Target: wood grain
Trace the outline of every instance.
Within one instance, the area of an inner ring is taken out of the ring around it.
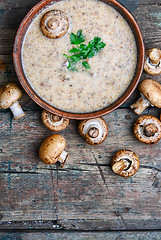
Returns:
[[[15,232],[13,233],[0,233],[0,238],[4,240],[36,240],[34,239],[43,240],[52,240],[50,239],[59,240],[65,240],[63,239],[69,240],[73,239],[74,240],[99,240],[97,239],[106,240],[133,240],[140,240],[138,239],[147,240],[160,240],[160,232],[111,232],[82,232],[55,232],[51,233],[47,232],[43,233],[38,232],[36,233],[22,233]]]
[[[76,230],[102,230],[157,230],[161,229],[161,200],[160,196],[161,182],[161,141],[154,145],[149,146],[138,142],[132,134],[132,127],[137,117],[129,108],[130,104],[138,98],[139,94],[136,90],[126,103],[112,113],[103,117],[109,125],[109,135],[105,142],[98,146],[90,146],[86,144],[77,132],[77,121],[70,121],[69,127],[60,133],[67,139],[67,146],[70,156],[64,168],[60,169],[58,165],[48,166],[41,162],[38,156],[39,147],[44,138],[54,133],[45,128],[40,119],[42,109],[38,106],[23,92],[23,97],[19,100],[27,115],[15,122],[9,110],[0,110],[0,189],[1,193],[0,210],[0,229],[23,229]],[[39,0],[0,0],[0,61],[5,62],[6,66],[0,73],[0,85],[13,81],[20,85],[14,70],[12,59],[12,51],[15,35],[19,25],[26,14]],[[138,22],[142,31],[146,48],[161,47],[161,19],[160,14],[161,6],[157,0],[146,1],[120,0],[124,5],[131,11]],[[138,233],[130,232],[116,232],[84,233],[64,232],[62,233],[40,233],[22,234],[16,233],[12,234],[1,233],[0,238],[5,239],[50,239],[54,236],[58,239],[104,239],[152,239],[159,239],[159,232]],[[112,173],[110,165],[111,158],[116,151],[124,148],[132,150],[139,156],[141,165],[138,172],[133,177],[126,179],[120,177]],[[159,116],[161,110],[154,108],[149,108],[143,113]],[[142,78],[152,78],[161,83],[160,76],[150,76],[143,72]]]
[[[2,195],[1,200],[2,204],[1,211],[1,226],[13,229],[16,225],[6,223],[10,221],[41,220],[53,220],[64,229],[94,230],[97,225],[97,230],[144,229],[160,229],[161,224],[160,203],[160,180],[161,175],[160,164],[161,153],[160,152],[161,142],[151,146],[142,144],[135,139],[131,132],[132,126],[137,117],[133,112],[127,109],[119,109],[114,112],[104,117],[109,127],[109,135],[103,144],[96,146],[89,146],[79,135],[77,131],[77,121],[70,121],[69,127],[60,133],[67,139],[67,149],[70,155],[69,159],[63,169],[59,168],[57,165],[49,166],[41,162],[38,156],[38,149],[43,139],[53,133],[42,125],[40,118],[40,111],[27,111],[27,115],[23,118],[16,121],[9,119],[11,116],[8,112],[0,113],[2,121],[0,131],[2,137],[1,144],[0,162],[1,170],[1,191]],[[112,173],[110,165],[111,158],[116,151],[124,148],[132,150],[139,156],[141,164],[139,171],[133,177],[126,179],[120,177]],[[158,115],[158,111],[154,108],[150,113],[154,115]],[[3,126],[2,122],[8,120]]]

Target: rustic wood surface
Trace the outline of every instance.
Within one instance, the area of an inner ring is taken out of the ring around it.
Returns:
[[[66,232],[57,232],[59,231],[52,233],[47,232],[43,233],[38,232],[34,233],[23,233],[25,232],[17,233],[19,232],[11,233],[0,233],[0,236],[1,240],[36,240],[34,239],[43,240],[47,240],[51,239],[56,240],[54,239],[65,240],[63,239],[70,240],[74,239],[77,240],[95,240],[99,239],[104,240],[139,240],[160,240],[160,232],[119,232],[121,231],[115,232],[70,232],[72,231]]]
[[[161,154],[161,141],[151,146],[138,142],[132,134],[132,127],[137,117],[129,108],[129,104],[138,98],[139,94],[136,90],[129,99],[118,109],[104,117],[109,127],[109,135],[105,142],[98,146],[90,146],[84,142],[77,132],[77,121],[71,120],[68,128],[60,133],[67,139],[67,146],[70,156],[64,168],[60,169],[58,165],[48,166],[41,162],[38,156],[38,150],[44,138],[54,133],[43,126],[40,118],[42,109],[31,100],[24,92],[20,102],[27,114],[24,118],[14,121],[9,110],[0,111],[0,192],[1,196],[0,203],[0,229],[4,231],[13,230],[58,230],[58,233],[7,233],[0,233],[0,239],[98,239],[159,239],[161,226]],[[15,35],[19,25],[26,13],[36,4],[39,0],[0,0],[0,85],[13,81],[19,84],[14,69],[12,61],[12,51]],[[151,0],[121,0],[120,2],[130,10],[139,24],[142,31],[146,48],[157,47],[161,48],[161,1]],[[116,175],[111,171],[110,162],[114,153],[121,149],[129,149],[133,151],[139,156],[141,165],[138,172],[132,177],[125,179]],[[159,117],[160,109],[150,108],[143,113]],[[66,230],[77,231],[105,231],[112,230],[116,232],[84,233],[66,232]],[[161,83],[161,75],[153,77],[143,73],[141,79],[151,78]],[[150,232],[132,232],[130,231],[145,230]],[[119,232],[122,230],[127,232]]]

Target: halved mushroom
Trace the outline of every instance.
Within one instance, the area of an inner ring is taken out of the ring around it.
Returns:
[[[61,135],[55,134],[56,135],[52,135],[46,138],[41,145],[39,151],[39,156],[42,161],[47,164],[54,164],[58,161],[59,162],[61,167],[63,168],[66,161],[69,155],[68,152],[67,152],[64,150],[66,146],[66,140]]]
[[[14,83],[8,83],[0,88],[0,109],[5,109],[10,108],[13,114],[15,120],[16,120],[24,116],[25,114],[20,105],[18,101],[21,96],[22,96],[22,92],[20,88]]]
[[[106,138],[108,134],[108,128],[107,124],[104,119],[100,117],[101,118],[97,118],[86,120],[80,121],[78,126],[78,130],[80,134],[85,140],[88,144],[92,145],[101,144]]]
[[[140,163],[139,160],[138,156],[133,152],[130,150],[120,150],[114,155],[111,162],[112,170],[117,174],[123,177],[128,177],[132,176],[138,171]]]
[[[54,114],[51,113],[45,110],[43,110],[42,113],[41,117],[42,121],[47,128],[53,131],[60,131],[65,129],[69,124],[69,119],[63,118]]]
[[[130,106],[131,110],[132,108],[136,114],[140,115],[145,109],[151,105],[157,107],[157,108],[161,108],[161,85],[157,82],[151,79],[145,79],[139,84],[138,88],[139,92],[140,90],[141,96],[135,103]]]
[[[46,13],[45,13],[41,19],[40,26],[42,32],[46,37],[51,38],[59,38],[63,36],[67,33],[69,26],[69,22],[68,18],[64,12],[60,10],[52,10]]]
[[[151,115],[144,115],[140,117],[139,117],[135,123],[133,128],[133,132],[136,138],[141,142],[149,144],[153,144],[157,142],[161,139],[161,123],[158,118],[155,117]]]
[[[152,75],[156,75],[161,73],[161,50],[157,48],[152,48],[154,49],[150,49],[146,51],[146,57],[144,65],[144,69],[147,73]]]

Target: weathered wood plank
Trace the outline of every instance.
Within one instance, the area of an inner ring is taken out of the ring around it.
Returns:
[[[1,174],[2,210],[0,213],[2,217],[0,226],[14,228],[12,221],[27,220],[53,220],[64,229],[90,230],[129,229],[160,229],[161,224],[160,199],[160,190],[161,172],[160,167],[161,151],[160,153],[161,141],[155,145],[149,146],[138,142],[131,133],[132,126],[137,117],[133,112],[127,109],[120,109],[104,117],[109,126],[109,135],[105,142],[99,146],[90,146],[84,142],[77,132],[77,122],[73,120],[67,129],[60,133],[67,139],[67,148],[70,154],[69,158],[63,170],[55,166],[48,166],[41,162],[38,157],[38,151],[41,141],[46,137],[53,133],[44,127],[40,119],[40,112],[28,111],[25,117],[17,121],[10,120],[3,125],[2,123],[11,116],[8,112],[0,112],[2,126],[0,129],[1,143],[0,164]],[[140,159],[141,166],[137,174],[127,180],[112,173],[110,165],[111,158],[116,151],[124,148],[134,150]],[[57,209],[55,218],[51,216],[52,197],[50,193],[52,182],[56,189],[56,197],[53,199]],[[159,112],[156,108],[149,112],[157,117]],[[31,200],[40,201],[37,209]],[[34,189],[39,185],[38,192],[35,194]],[[53,173],[53,181],[48,177]],[[45,193],[49,194],[45,203]],[[22,198],[22,203],[16,204],[18,198],[19,203]],[[17,197],[20,191],[22,196]],[[23,193],[22,189],[27,189]],[[8,226],[7,221],[11,221]],[[44,187],[44,193],[41,192]],[[49,182],[46,184],[45,179]],[[10,205],[11,201],[14,206]],[[41,212],[42,218],[39,217]]]
[[[38,3],[40,1],[36,0],[29,0],[26,2],[19,0],[4,0],[6,1],[1,1],[0,4],[0,10],[5,10],[13,8],[24,8],[31,7]],[[153,0],[147,0],[146,2],[143,0],[120,0],[117,2],[119,2],[125,6],[128,7],[133,7],[133,9],[139,7],[137,6],[148,5],[154,5],[158,7],[159,5],[160,7],[160,5],[159,1]]]
[[[0,233],[0,238],[3,240],[16,240],[20,239],[27,240],[36,240],[34,239],[43,240],[52,240],[50,239],[58,240],[62,240],[64,239],[69,240],[73,239],[74,240],[100,240],[98,239],[105,240],[128,240],[140,240],[138,239],[147,240],[160,240],[160,232],[60,232],[56,232],[52,233],[48,232],[42,233],[38,232],[32,233],[15,232],[13,233]]]
[[[11,173],[10,171],[7,173],[1,173],[0,178],[1,200],[1,206],[0,204],[1,212],[0,216],[2,221],[8,219],[6,223],[10,225],[9,219],[12,220],[18,220],[20,221],[28,219],[33,220],[37,219],[41,220],[50,219],[55,219],[58,217],[56,216],[55,195],[56,191],[54,185],[53,178],[55,174],[54,172],[48,171],[48,174],[40,173],[26,173],[28,174],[22,173]],[[2,228],[1,222],[0,226],[1,230]],[[10,166],[9,158],[8,163]]]
[[[90,146],[85,143],[77,133],[77,121],[72,121],[67,129],[60,133],[67,139],[67,148],[71,156],[62,170],[56,166],[47,166],[39,160],[38,151],[41,141],[46,137],[52,133],[42,125],[40,118],[41,113],[41,109],[24,93],[20,101],[27,114],[24,118],[17,121],[12,121],[12,116],[9,110],[0,111],[0,191],[1,189],[0,226],[1,229],[50,229],[85,230],[156,229],[161,229],[161,224],[160,197],[161,167],[160,163],[161,155],[161,141],[152,146],[139,143],[132,134],[132,126],[137,117],[130,109],[119,109],[108,115],[104,116],[109,126],[109,135],[105,142],[99,146]],[[4,60],[7,65],[6,71],[0,71],[0,85],[13,81],[18,83],[17,77],[14,71],[12,60],[12,50],[15,36],[18,26],[25,15],[38,1],[2,0],[0,4],[0,60]],[[133,14],[141,27],[143,34],[146,48],[155,47],[160,47],[161,41],[161,27],[160,4],[155,0],[149,1],[120,0]],[[112,173],[110,165],[111,158],[116,151],[123,148],[131,149],[139,156],[141,163],[138,173],[129,179],[124,179],[117,176]],[[131,102],[140,95],[136,91],[122,107],[128,107]],[[150,108],[150,113],[159,116],[159,110]],[[124,235],[117,235],[115,238],[127,239]],[[151,77],[161,83],[160,76]],[[150,76],[143,72],[142,78],[149,78]],[[93,235],[87,233],[85,239]],[[133,235],[128,235],[128,239],[133,239]],[[153,235],[149,235],[149,239],[153,239]],[[140,234],[137,239],[141,238]],[[144,113],[148,113],[147,109]],[[28,239],[32,239],[30,235]]]

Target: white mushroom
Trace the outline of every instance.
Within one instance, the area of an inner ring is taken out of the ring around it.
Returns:
[[[106,138],[108,134],[108,128],[107,124],[104,119],[100,117],[101,118],[97,118],[86,120],[80,121],[78,126],[78,130],[80,134],[85,140],[88,144],[92,145],[101,144]]]
[[[157,142],[161,139],[161,123],[158,118],[155,117],[151,115],[142,115],[142,116],[138,118],[134,125],[133,129],[133,133],[136,138],[141,142],[149,144],[153,144]]]
[[[157,108],[161,108],[161,85],[157,82],[151,79],[145,79],[139,84],[138,88],[139,92],[140,90],[141,96],[135,103],[130,106],[131,110],[132,108],[136,114],[140,115],[145,109],[151,105],[157,107]]]
[[[67,33],[69,26],[69,22],[68,18],[64,12],[60,10],[52,10],[46,13],[45,13],[41,19],[40,26],[42,32],[46,37],[51,38],[59,38],[63,36]]]
[[[144,70],[149,74],[154,75],[160,74],[161,72],[161,50],[157,48],[152,48],[154,49],[150,49],[146,51],[146,57],[144,66]]]
[[[39,151],[39,156],[42,161],[47,164],[54,164],[58,161],[59,162],[61,167],[63,168],[66,161],[69,155],[67,151],[64,150],[66,146],[66,140],[61,135],[55,134],[56,135],[52,135],[46,138],[41,145]]]
[[[60,131],[65,129],[69,124],[69,119],[63,118],[54,114],[51,113],[45,110],[43,110],[42,113],[41,117],[42,121],[47,128],[53,131]]]
[[[0,88],[0,109],[5,109],[10,108],[13,114],[15,120],[20,118],[24,116],[25,114],[20,105],[18,101],[18,99],[22,96],[22,92],[18,86],[14,83],[8,83]]]
[[[111,162],[112,170],[117,174],[123,177],[128,177],[132,176],[138,171],[140,163],[139,160],[138,156],[133,152],[130,150],[120,150],[114,155]]]

